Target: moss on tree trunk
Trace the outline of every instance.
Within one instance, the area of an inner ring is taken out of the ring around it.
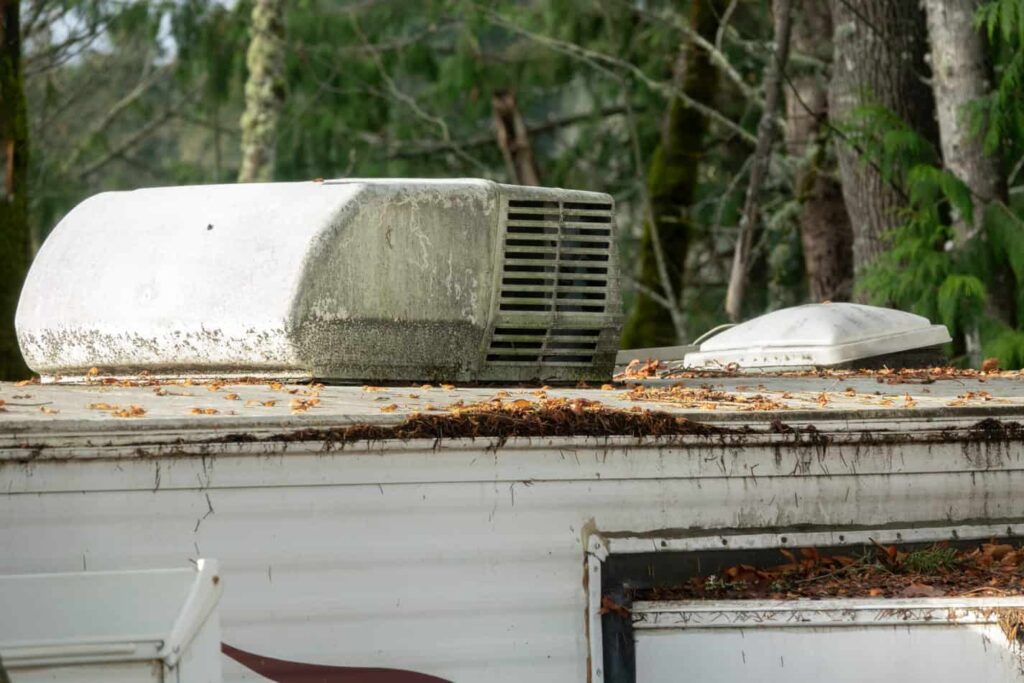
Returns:
[[[28,138],[27,117],[22,74],[19,11],[20,0],[0,0],[0,158],[3,162],[3,184],[0,190],[0,380],[20,379],[27,376],[28,370],[21,355],[15,332],[14,320],[21,289],[30,259],[30,235],[27,211]]]
[[[701,154],[701,146],[707,127],[706,117],[677,98],[672,100],[666,113],[660,143],[650,162],[647,183],[652,215],[657,227],[668,268],[670,282],[662,283],[655,258],[651,225],[645,225],[639,252],[640,264],[637,278],[643,288],[661,294],[666,284],[676,293],[677,300],[682,287],[690,237],[689,208],[693,200]],[[646,296],[641,290],[624,327],[623,347],[670,345],[679,342],[670,312],[660,303]],[[676,82],[690,98],[709,105],[717,88],[717,73],[706,52],[688,42],[682,49]],[[718,23],[712,0],[692,0],[690,12],[691,26],[702,36],[713,42]]]
[[[284,73],[284,19],[285,3],[281,0],[256,0],[252,11],[250,43],[247,54],[248,76],[245,87],[246,107],[241,119],[242,145],[242,160],[238,182],[265,182],[273,179],[277,126],[285,96]]]

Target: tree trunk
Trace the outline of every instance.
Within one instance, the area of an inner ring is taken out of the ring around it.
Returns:
[[[492,103],[497,141],[505,162],[510,179],[521,185],[537,186],[541,185],[540,175],[530,143],[528,131],[517,104],[514,93],[507,91],[496,91],[492,98]]]
[[[844,203],[826,124],[828,117],[827,83],[821,70],[815,69],[792,74],[786,93],[786,143],[788,154],[798,160],[794,181],[796,196],[801,205],[799,223],[804,263],[810,298],[813,302],[849,300],[852,294],[853,275],[852,232]],[[791,40],[793,51],[811,56],[825,63],[831,62],[831,42],[822,38],[832,36],[832,22],[829,0],[798,0],[794,10]]]
[[[978,5],[977,0],[925,0],[931,55],[932,77],[944,166],[966,184],[975,196],[973,216],[954,216],[955,248],[961,247],[974,235],[981,234],[985,204],[992,201],[1007,201],[1007,187],[996,158],[984,154],[980,136],[972,134],[967,109],[970,103],[988,94],[992,83],[991,67],[986,58],[986,47],[982,35],[973,25],[973,17]],[[1012,327],[1016,325],[1015,277],[1007,264],[1002,264],[989,274],[990,304],[987,313]],[[968,334],[968,346],[976,365],[980,360],[979,341],[975,332]]]
[[[973,27],[973,17],[978,4],[977,0],[925,0],[929,36],[933,85],[944,167],[963,181],[975,195],[974,216],[958,216],[955,222],[958,243],[963,244],[972,230],[980,226],[985,201],[1006,200],[1006,187],[996,159],[983,154],[981,138],[971,133],[966,108],[969,103],[988,94],[991,88],[991,75],[982,35]]]
[[[638,281],[640,288],[624,329],[622,343],[625,348],[676,344],[680,341],[671,313],[662,303],[647,295],[645,291],[660,294],[670,287],[679,301],[689,242],[689,207],[693,200],[697,177],[701,146],[707,127],[706,116],[673,98],[663,121],[660,143],[650,162],[647,183],[651,212],[667,266],[669,282],[662,282],[654,249],[651,225],[646,222],[640,244]],[[690,98],[705,104],[711,104],[717,85],[717,72],[707,53],[689,42],[682,47],[673,80]],[[717,28],[717,14],[711,0],[693,0],[690,4],[690,24],[698,34],[712,42]]]
[[[831,117],[840,124],[856,107],[870,103],[888,107],[928,140],[937,142],[938,136],[934,115],[934,99],[927,84],[928,72],[925,56],[927,48],[925,16],[916,0],[832,0],[834,55],[829,107]],[[906,206],[903,196],[886,182],[876,168],[866,163],[849,144],[840,144],[838,154],[844,200],[853,232],[854,273],[858,275],[888,248],[886,233],[902,222],[898,212]]]
[[[742,316],[742,306],[748,274],[749,262],[753,234],[760,217],[759,195],[768,174],[772,148],[776,138],[776,118],[782,97],[782,76],[785,70],[788,56],[791,24],[791,0],[773,0],[774,23],[773,38],[775,48],[766,68],[764,81],[765,103],[758,129],[757,142],[753,156],[749,181],[725,304],[726,312],[734,323]]]
[[[3,185],[0,189],[0,380],[26,379],[29,371],[22,358],[16,336],[14,320],[21,289],[30,259],[30,234],[27,211],[28,141],[27,116],[22,73],[20,25],[20,0],[0,0],[0,157],[3,161]]]
[[[256,0],[252,9],[250,42],[247,54],[248,76],[245,87],[246,108],[241,118],[242,148],[242,159],[238,182],[263,182],[272,180],[273,174],[278,121],[285,96],[284,77],[284,0]]]

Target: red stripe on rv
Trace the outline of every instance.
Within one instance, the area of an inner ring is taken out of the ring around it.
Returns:
[[[276,659],[244,651],[222,642],[222,652],[249,669],[277,683],[451,683],[445,679],[417,672],[397,669],[353,667],[342,667],[312,664]]]

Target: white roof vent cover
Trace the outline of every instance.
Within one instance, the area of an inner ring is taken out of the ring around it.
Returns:
[[[684,366],[691,368],[714,369],[732,365],[747,368],[785,368],[831,366],[841,365],[864,359],[940,345],[952,341],[945,325],[933,325],[925,317],[892,309],[849,303],[825,303],[804,305],[775,311],[733,327],[700,344],[699,351],[685,355]]]

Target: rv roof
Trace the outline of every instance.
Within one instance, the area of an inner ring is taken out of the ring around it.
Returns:
[[[545,399],[565,399],[587,407],[630,412],[661,411],[708,423],[761,423],[824,420],[872,420],[1004,417],[1015,420],[1024,418],[1024,383],[1019,376],[958,377],[925,383],[918,379],[872,375],[776,376],[633,380],[600,388],[404,386],[379,387],[299,385],[256,383],[160,383],[142,380],[96,382],[80,386],[0,383],[0,436],[19,438],[28,433],[114,431],[258,429],[294,429],[361,424],[396,425],[413,415],[443,415],[496,400],[507,406],[540,407]]]

